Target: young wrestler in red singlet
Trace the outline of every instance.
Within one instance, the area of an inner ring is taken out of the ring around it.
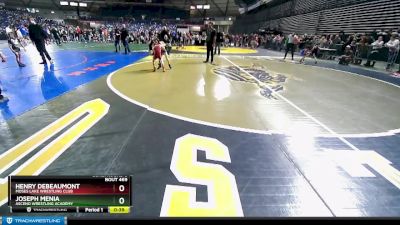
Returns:
[[[164,64],[162,58],[162,47],[158,40],[155,40],[153,50],[153,72],[157,71],[156,70],[155,63],[155,61],[158,59],[163,69],[163,72],[165,72],[165,69]]]

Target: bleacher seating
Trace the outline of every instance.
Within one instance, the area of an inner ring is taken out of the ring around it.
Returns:
[[[278,27],[285,33],[291,32],[315,34],[333,34],[343,30],[347,33],[361,33],[370,32],[375,29],[385,30],[392,29],[400,29],[400,0],[294,0],[242,16],[237,19],[232,31],[241,33],[252,32],[260,28],[267,29],[273,29]]]
[[[296,2],[294,9],[295,14],[304,14],[306,13],[318,11],[324,9],[324,8],[328,2],[334,2],[336,1],[324,0],[302,0]]]
[[[314,12],[323,10],[336,8],[351,5],[363,3],[372,0],[297,0],[294,9],[294,13],[295,15],[308,13],[310,12]]]
[[[318,20],[318,13],[311,13],[307,14],[284,18],[270,21],[263,23],[263,27],[273,28],[271,29],[277,28],[284,33],[289,33],[294,32],[298,34],[315,34],[317,30]]]
[[[336,33],[340,30],[343,30],[347,33],[361,33],[370,32],[376,29],[384,30],[391,29],[400,29],[400,0],[379,0],[377,1],[373,1],[356,5],[327,10],[322,11],[318,31],[316,32],[327,34]]]

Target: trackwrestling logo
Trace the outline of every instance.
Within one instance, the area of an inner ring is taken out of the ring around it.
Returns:
[[[63,225],[65,224],[65,220],[64,217],[53,217],[49,216],[47,217],[43,216],[41,217],[8,217],[3,220],[3,224],[15,225],[22,224],[26,225],[43,224]]]
[[[214,68],[213,72],[218,75],[223,76],[231,80],[243,82],[253,83],[258,85],[260,89],[260,94],[265,97],[269,99],[276,98],[272,95],[273,91],[276,92],[282,91],[284,88],[283,84],[287,81],[287,77],[281,74],[273,74],[267,70],[264,66],[254,64],[251,66],[241,68],[247,72],[247,74],[235,66],[225,66]],[[261,80],[261,83],[257,82]]]

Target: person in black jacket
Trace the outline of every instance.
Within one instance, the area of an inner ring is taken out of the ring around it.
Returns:
[[[116,27],[114,32],[114,36],[115,42],[114,40],[115,49],[116,49],[115,51],[116,53],[120,51],[121,49],[120,43],[121,39],[121,33],[118,27]]]
[[[165,47],[168,54],[169,55],[172,49],[171,42],[171,37],[170,33],[167,28],[166,26],[163,26],[162,30],[159,35],[158,38],[158,39],[166,44],[166,46]]]
[[[8,101],[8,98],[6,96],[2,95],[2,90],[0,85],[0,103],[3,103]],[[6,62],[6,58],[0,50],[0,57],[2,61],[2,62]]]
[[[47,64],[46,57],[51,62],[49,63],[53,64],[53,61],[50,56],[46,49],[45,44],[45,40],[47,37],[47,35],[41,26],[37,24],[36,23],[32,17],[29,22],[30,22],[28,28],[29,32],[29,36],[31,40],[35,45],[38,51],[42,58],[42,62],[39,64]]]
[[[206,38],[207,52],[207,56],[206,61],[203,62],[208,64],[210,56],[211,54],[211,64],[213,64],[213,61],[214,51],[213,51],[215,46],[216,40],[216,32],[214,28],[213,27],[213,22],[209,22],[206,26]]]
[[[59,31],[56,29],[57,28],[53,26],[51,30],[51,32],[55,40],[57,45],[61,45],[61,40]]]
[[[125,49],[125,54],[128,54],[128,52],[130,53],[131,51],[129,47],[128,39],[127,39],[129,35],[129,33],[127,29],[126,30],[126,26],[127,25],[123,24],[123,27],[121,31],[121,40],[123,45]]]
[[[6,96],[2,95],[2,90],[0,85],[0,103],[3,103],[9,100],[8,99]],[[2,61],[2,62],[6,62],[6,58],[0,50],[0,57]]]
[[[216,43],[214,53],[215,56],[217,53],[217,49],[218,51],[218,55],[220,55],[220,50],[222,43],[223,45],[224,39],[224,34],[222,32],[218,32],[216,38]]]

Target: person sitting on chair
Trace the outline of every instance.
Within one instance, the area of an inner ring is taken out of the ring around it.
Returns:
[[[345,50],[344,55],[341,56],[339,60],[339,64],[344,65],[349,65],[350,62],[352,62],[354,55],[353,50],[352,50],[350,45],[349,45],[347,46],[346,46]]]
[[[372,50],[370,54],[368,55],[366,64],[364,64],[364,66],[369,67],[374,67],[374,66],[376,62],[377,57],[379,54],[379,50],[383,48],[384,44],[383,37],[379,35],[378,40],[377,40],[371,44],[372,48]],[[372,65],[371,63],[372,60]]]

